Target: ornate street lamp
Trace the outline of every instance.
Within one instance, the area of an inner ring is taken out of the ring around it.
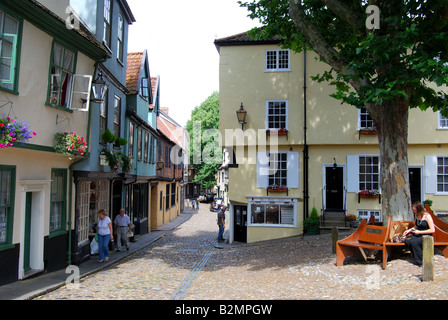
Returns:
[[[246,119],[247,112],[248,111],[244,110],[243,103],[241,103],[240,109],[236,111],[238,122],[238,123],[242,125],[242,131],[244,127],[245,126],[243,125],[246,124],[245,118]]]
[[[92,90],[93,96],[92,101],[98,103],[100,103],[104,101],[105,94],[107,90],[108,86],[106,82],[104,80],[102,76],[102,71],[100,70],[98,74],[98,78],[92,82]]]

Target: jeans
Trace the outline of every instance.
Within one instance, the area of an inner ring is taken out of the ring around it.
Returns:
[[[223,237],[224,230],[224,226],[223,225],[219,225],[219,227],[218,240],[220,241],[224,240]]]
[[[98,234],[99,255],[99,259],[103,261],[105,257],[109,257],[109,250],[110,234],[104,235],[102,235]]]

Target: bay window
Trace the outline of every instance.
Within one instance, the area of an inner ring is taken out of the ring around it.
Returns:
[[[294,227],[298,224],[296,222],[297,210],[297,200],[293,198],[259,197],[249,198],[249,226],[265,226]]]

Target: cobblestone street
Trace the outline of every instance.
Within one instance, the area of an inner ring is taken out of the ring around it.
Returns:
[[[345,300],[370,299],[447,299],[448,291],[448,261],[436,248],[434,275],[435,280],[431,282],[420,282],[421,269],[412,263],[411,256],[404,254],[390,261],[386,270],[382,270],[378,261],[363,262],[351,260],[343,267],[335,267],[335,255],[331,251],[331,237],[325,236],[286,239],[254,244],[224,245],[222,249],[215,248],[217,233],[216,214],[209,211],[208,205],[201,203],[201,208],[187,221],[153,244],[110,267],[82,279],[78,288],[71,286],[64,286],[57,290],[35,299],[45,300],[71,300],[88,299],[111,300],[115,299],[176,300],[279,300],[302,299],[340,299]]]

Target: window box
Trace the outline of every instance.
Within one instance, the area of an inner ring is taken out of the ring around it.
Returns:
[[[359,131],[360,135],[376,135],[377,133],[377,132],[376,128],[361,128]]]
[[[381,201],[381,195],[378,190],[361,190],[358,194],[358,203],[360,202],[360,198],[379,198],[379,204]]]
[[[286,186],[270,185],[272,186],[268,186],[267,190],[269,191],[267,192],[288,192],[288,187]]]
[[[288,133],[288,130],[283,128],[279,128],[281,129],[268,129],[267,128],[266,133],[268,136],[272,135],[276,135],[280,136],[289,134]]]

